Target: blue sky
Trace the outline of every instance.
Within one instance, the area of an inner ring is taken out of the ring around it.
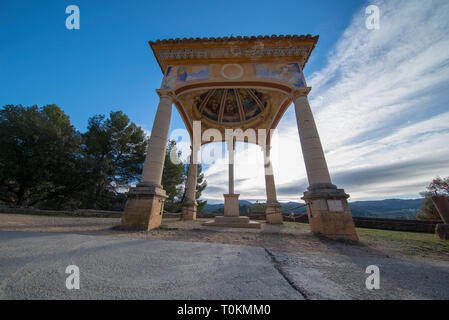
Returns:
[[[98,0],[78,1],[30,1],[19,0],[9,1],[1,0],[0,5],[0,35],[2,42],[0,50],[0,68],[2,76],[0,80],[0,104],[41,105],[51,103],[61,106],[78,129],[84,130],[87,124],[87,118],[98,113],[108,113],[112,110],[122,109],[136,122],[150,130],[158,100],[154,90],[161,85],[161,72],[148,45],[148,41],[169,38],[272,34],[321,34],[320,43],[308,65],[307,72],[319,69],[323,64],[326,53],[333,45],[349,22],[352,12],[360,6],[363,2],[346,0],[339,4],[334,1],[324,1],[314,5],[309,1],[289,1],[274,7],[272,1],[113,1]],[[66,30],[65,25],[65,7],[74,3],[80,8],[81,20],[80,30]],[[172,123],[173,128],[183,127],[182,121],[177,114]]]
[[[123,110],[136,123],[150,131],[158,101],[155,89],[160,86],[162,74],[146,41],[169,38],[224,36],[237,35],[305,34],[320,35],[318,44],[305,70],[306,79],[313,89],[309,97],[324,146],[333,181],[352,195],[352,199],[372,199],[398,197],[415,197],[435,175],[447,176],[449,172],[449,151],[447,145],[449,137],[449,71],[449,6],[447,1],[357,1],[353,0],[329,1],[109,1],[98,0],[78,1],[47,1],[1,0],[0,8],[0,104],[43,105],[53,103],[58,105],[70,116],[72,123],[83,132],[88,118],[96,114],[107,114],[113,110]],[[290,107],[279,126],[279,158],[273,162],[280,201],[298,200],[306,186],[305,173],[293,111]],[[236,190],[245,199],[264,200],[263,167],[249,169],[239,159],[260,155],[258,149],[250,148],[236,155]],[[218,161],[205,171],[209,187],[203,196],[211,201],[219,201],[226,190],[227,178],[222,162]],[[364,9],[370,4],[377,4],[381,11],[381,30],[366,30]],[[81,30],[65,29],[65,8],[72,3],[80,7]],[[170,129],[185,128],[178,113],[174,110]]]

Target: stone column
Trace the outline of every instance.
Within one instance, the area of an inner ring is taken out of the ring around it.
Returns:
[[[196,220],[197,211],[196,190],[197,181],[198,165],[194,163],[193,148],[192,148],[192,154],[190,158],[190,162],[188,171],[188,175],[186,185],[186,190],[182,208],[182,213],[181,220]]]
[[[224,217],[239,217],[239,205],[238,201],[239,195],[234,193],[234,151],[235,143],[232,141],[227,143],[229,159],[229,193],[224,195],[225,202],[224,205]]]
[[[135,188],[131,188],[127,195],[128,199],[123,213],[121,227],[125,229],[150,230],[159,227],[161,223],[165,199],[167,198],[166,193],[161,184],[167,144],[170,123],[172,106],[172,102],[169,96],[169,91],[165,90],[157,90],[160,99],[148,145],[141,181]]]
[[[268,223],[279,224],[283,222],[281,210],[281,206],[277,199],[273,170],[271,162],[270,155],[271,146],[267,146],[263,148],[264,158],[264,170],[266,189],[267,198],[266,207],[266,219]]]
[[[311,185],[322,183],[331,183],[331,179],[329,173],[322,146],[311,109],[306,95],[298,95],[294,101],[299,135],[309,183]]]
[[[154,121],[148,145],[148,150],[144,165],[141,182],[139,185],[143,186],[146,185],[155,185],[159,187],[163,187],[160,184],[161,182],[165,158],[168,138],[172,108],[172,102],[166,91],[158,90],[160,100]]]
[[[298,129],[309,185],[308,189],[304,194],[303,198],[306,202],[309,221],[312,232],[322,234],[331,238],[344,238],[354,240],[358,240],[350,210],[347,201],[349,195],[345,193],[343,189],[339,189],[332,184],[318,132],[308,100],[307,95],[311,88],[299,89],[293,93],[292,99],[295,105],[295,109]]]
[[[229,148],[228,151],[229,158],[228,173],[228,188],[229,194],[234,194],[234,148]]]

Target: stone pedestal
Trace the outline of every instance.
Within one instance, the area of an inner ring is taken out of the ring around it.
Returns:
[[[231,217],[235,216],[239,216],[239,204],[238,202],[239,194],[224,194],[224,216],[231,216]]]
[[[435,232],[438,238],[442,240],[449,240],[449,224],[437,224],[435,230]]]
[[[283,223],[283,219],[281,211],[282,206],[281,206],[279,202],[275,201],[277,202],[267,202],[266,207],[266,219],[267,223],[274,224],[281,224]]]
[[[187,201],[183,203],[181,214],[181,220],[185,221],[192,220],[196,220],[197,218],[197,202],[195,201]]]
[[[159,186],[155,186],[140,184],[130,190],[127,195],[128,199],[126,203],[121,223],[121,229],[130,230],[144,230],[148,231],[159,227],[161,224],[163,214],[164,202],[167,196],[164,190]]]
[[[261,228],[261,224],[257,222],[253,221],[250,221],[249,217],[243,216],[237,216],[233,217],[229,216],[218,216],[214,218],[216,219],[215,220],[209,221],[203,224],[205,226],[225,227],[236,228],[246,228],[259,229]]]
[[[355,227],[347,201],[348,195],[341,189],[337,189],[335,185],[324,183],[311,185],[305,193],[302,199],[306,200],[308,217],[311,231],[316,234],[320,234],[333,239],[341,238],[358,241],[358,237],[356,232]]]
[[[243,216],[239,216],[239,205],[238,200],[239,194],[224,194],[225,201],[224,210],[224,216],[218,216],[213,220],[202,224],[205,226],[226,227],[237,228],[253,228],[260,229],[262,224],[254,221],[250,221],[249,217]]]

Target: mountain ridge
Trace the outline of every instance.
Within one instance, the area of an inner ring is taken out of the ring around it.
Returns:
[[[375,200],[367,200],[350,202],[349,205],[353,216],[362,217],[371,217],[382,218],[401,219],[414,220],[424,198],[410,199],[401,199],[391,198],[393,199]],[[293,209],[304,204],[304,202],[295,202],[291,201],[281,203],[282,209],[283,212],[301,214],[306,213],[306,209],[305,207]],[[259,202],[255,202],[253,203],[247,200],[239,200],[240,213],[245,213],[248,208],[254,207],[255,204],[262,205],[265,203]],[[209,204],[204,208],[204,212],[219,213],[223,213],[224,204]]]

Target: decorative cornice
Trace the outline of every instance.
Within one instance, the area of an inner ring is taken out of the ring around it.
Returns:
[[[189,60],[212,59],[248,58],[249,59],[253,59],[265,57],[306,57],[311,50],[310,45],[302,45],[298,46],[290,46],[268,47],[262,46],[251,48],[230,47],[222,48],[195,48],[173,49],[157,50],[158,57],[165,61],[166,60]]]
[[[245,36],[214,38],[197,38],[171,39],[152,41],[148,41],[151,47],[164,75],[168,65],[188,64],[235,63],[251,62],[256,61],[262,63],[266,63],[279,61],[290,62],[299,61],[302,68],[304,68],[318,40],[319,36],[304,35],[282,35],[278,36],[275,35],[271,36],[253,36],[249,37]]]

